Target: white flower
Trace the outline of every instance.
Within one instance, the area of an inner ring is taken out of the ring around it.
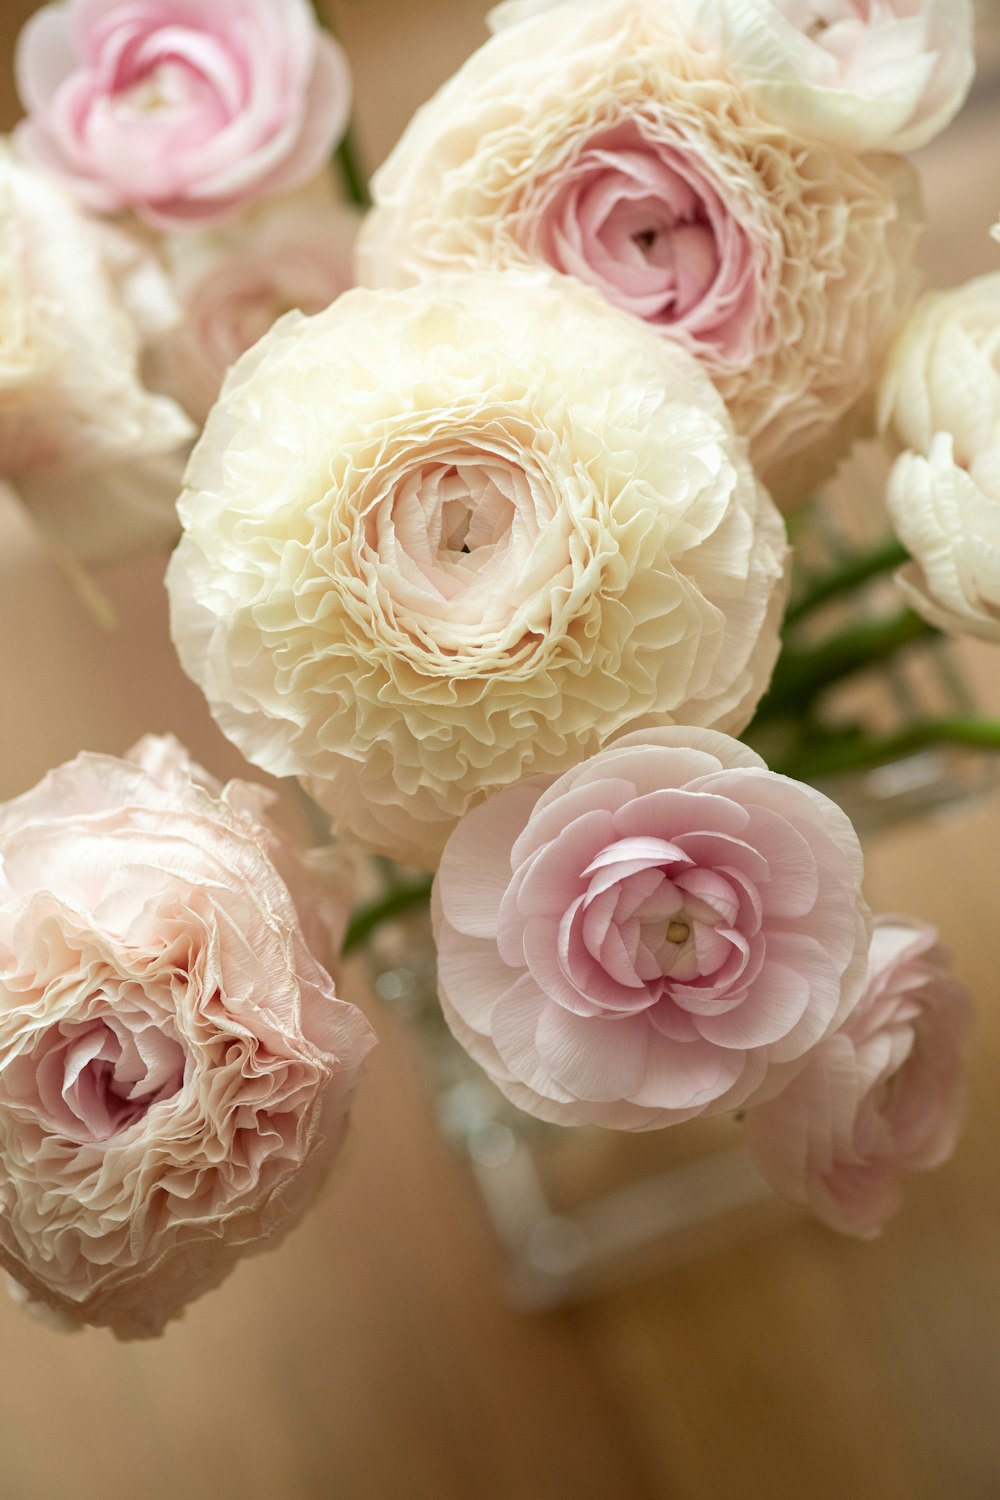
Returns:
[[[169,291],[150,259],[116,235],[87,221],[65,195],[43,175],[22,164],[0,143],[0,478],[10,480],[45,527],[86,560],[111,561],[139,548],[167,542],[176,532],[172,488],[180,470],[167,461],[191,435],[191,424],[172,400],[148,392],[139,376],[142,339],[169,319]],[[150,474],[168,465],[168,483],[150,489]]]
[[[754,476],[721,402],[694,361],[579,288],[544,274],[456,278],[398,293],[352,291],[312,320],[290,315],[235,366],[192,461],[180,507],[185,533],[168,573],[174,637],[184,668],[205,691],[218,723],[250,759],[278,774],[301,776],[343,832],[412,863],[432,865],[456,820],[490,792],[535,772],[562,772],[627,728],[681,722],[739,731],[749,720],[773,667],[784,600],[785,528]]]
[[[846,417],[867,393],[910,293],[918,212],[912,172],[899,158],[858,155],[808,136],[793,136],[764,112],[720,41],[688,8],[648,0],[603,0],[599,3],[557,5],[498,32],[415,117],[373,184],[376,207],[361,233],[358,280],[369,285],[404,285],[444,272],[545,263],[588,284],[700,358],[721,392],[765,482],[796,500],[804,498],[816,459],[831,468]]]
[[[901,451],[890,475],[887,498],[896,531],[914,560],[896,580],[906,597],[924,617],[944,630],[1000,641],[1000,274],[991,274],[953,290],[925,295],[894,344],[880,391],[880,421]]]
[[[692,34],[720,50],[729,69],[750,87],[764,114],[793,130],[860,151],[911,151],[930,142],[960,110],[974,76],[973,0],[649,0],[663,11],[682,13]],[[495,33],[547,11],[606,4],[608,0],[508,0],[491,11],[487,21]]]

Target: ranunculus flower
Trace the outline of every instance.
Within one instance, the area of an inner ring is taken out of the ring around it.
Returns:
[[[528,774],[565,770],[630,725],[683,721],[740,730],[749,720],[774,666],[784,597],[784,523],[756,482],[723,405],[695,362],[581,288],[545,274],[483,274],[395,292],[350,291],[312,320],[290,315],[234,367],[192,462],[180,508],[185,532],[168,572],[174,640],[186,671],[203,688],[218,724],[249,759],[277,774],[301,776],[341,831],[410,863],[431,867],[457,819],[486,794]]]
[[[360,215],[348,206],[305,196],[268,203],[226,228],[167,236],[161,247],[185,317],[156,347],[152,368],[157,385],[176,398],[199,423],[203,423],[218,395],[228,368],[287,312],[296,309],[310,315],[322,310],[353,284],[352,254]]]
[[[771,773],[754,751],[717,733],[677,727],[631,734],[558,779],[534,778],[497,794],[464,818],[445,847],[432,901],[441,1006],[456,1037],[514,1104],[552,1123],[645,1130],[735,1109],[774,1094],[851,1012],[865,984],[869,923],[860,888],[862,854],[845,814],[815,790]]]
[[[973,0],[651,0],[683,13],[692,35],[721,51],[730,69],[749,85],[764,114],[800,134],[816,137],[859,151],[909,151],[926,144],[952,120],[966,98],[974,75]],[[558,6],[603,5],[608,0],[507,0],[488,15],[491,30],[498,31]]]
[[[968,992],[950,973],[933,927],[906,917],[880,916],[874,921],[866,995],[841,1029],[819,1046],[786,1091],[748,1116],[747,1131],[760,1167],[778,1192],[807,1206],[824,1222],[841,1232],[864,1237],[876,1236],[900,1206],[905,1175],[939,1166],[952,1155],[959,1127],[964,1089],[960,1053],[971,1026],[972,1012]]]
[[[695,0],[710,11],[718,9],[731,49],[734,68],[751,81],[762,110],[799,133],[819,136],[858,151],[910,151],[927,144],[954,118],[967,96],[974,75],[973,0],[752,0]]]
[[[178,530],[174,506],[180,462],[175,455],[192,433],[191,424],[174,401],[147,391],[139,375],[143,340],[177,314],[168,286],[150,256],[118,234],[92,224],[47,176],[24,164],[0,140],[0,478],[11,482],[46,530],[86,561],[110,561],[172,539]],[[155,482],[157,472],[170,474],[169,485]]]
[[[361,231],[358,280],[371,285],[402,285],[448,271],[544,262],[595,287],[604,297],[696,355],[717,383],[765,481],[802,500],[810,479],[805,457],[833,463],[828,446],[871,383],[910,290],[917,208],[912,172],[897,158],[865,158],[788,131],[765,116],[729,62],[726,48],[683,6],[655,0],[614,0],[578,5],[573,0],[499,31],[416,116],[373,183],[376,208]]]
[[[255,199],[303,183],[321,167],[347,125],[350,109],[350,75],[340,44],[318,27],[309,0],[64,0],[38,11],[21,32],[15,59],[18,88],[28,116],[18,130],[18,142],[29,156],[60,174],[85,205],[102,213],[129,208],[160,227],[210,222],[232,213]]]
[[[891,350],[880,393],[881,425],[902,450],[890,475],[887,500],[897,534],[914,559],[896,579],[904,595],[923,616],[944,630],[1000,641],[1000,274],[991,274],[952,290],[924,296]]]
[[[309,1201],[343,1134],[355,1081],[374,1037],[360,1010],[339,1000],[317,955],[344,920],[342,892],[329,902],[265,816],[270,794],[246,783],[216,784],[172,739],[146,739],[124,760],[86,753],[48,775],[32,790],[0,808],[0,1261],[34,1301],[68,1325],[104,1324],[124,1338],[154,1335],[196,1295],[218,1283],[242,1254],[285,1232]]]

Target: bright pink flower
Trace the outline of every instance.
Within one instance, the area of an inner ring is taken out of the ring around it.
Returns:
[[[103,213],[130,207],[154,224],[169,226],[208,222],[228,215],[256,198],[302,183],[320,168],[346,127],[350,108],[350,76],[342,48],[319,28],[305,0],[95,0],[68,0],[42,9],[23,29],[16,56],[18,88],[29,116],[18,130],[19,144],[31,158],[60,174],[86,206]]]
[[[960,1053],[971,1024],[971,1002],[962,985],[950,975],[934,929],[906,917],[877,917],[871,944],[868,986],[863,1000],[842,1029],[813,1053],[806,1067],[779,1097],[750,1113],[746,1126],[760,1165],[777,1192],[809,1206],[821,1220],[842,1232],[869,1238],[877,1234],[900,1205],[905,1175],[942,1164],[952,1154],[960,1121],[963,1086]]]
[[[861,857],[854,831],[840,810],[813,789],[772,774],[753,751],[721,734],[686,727],[633,733],[556,780],[536,778],[501,792],[465,816],[444,850],[433,903],[441,999],[447,1020],[461,1043],[517,1105],[552,1122],[643,1130],[732,1109],[774,1094],[821,1041],[842,1024],[863,990],[869,921],[860,892]]]

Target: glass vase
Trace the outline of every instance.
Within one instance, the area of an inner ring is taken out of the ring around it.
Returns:
[[[771,1194],[742,1143],[739,1124],[732,1118],[690,1122],[674,1129],[634,1134],[591,1128],[567,1128],[540,1122],[510,1104],[451,1036],[437,1000],[434,948],[427,911],[422,909],[379,927],[367,948],[377,996],[411,1035],[442,1134],[454,1147],[477,1192],[503,1256],[504,1289],[512,1304],[539,1310],[582,1298],[614,1285],[720,1249],[784,1223],[796,1212]]]

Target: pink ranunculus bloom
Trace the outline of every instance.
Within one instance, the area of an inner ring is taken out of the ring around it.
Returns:
[[[465,816],[446,846],[434,887],[433,911],[441,1003],[454,1035],[516,1105],[554,1123],[644,1130],[728,1111],[774,1095],[804,1065],[809,1053],[844,1022],[863,992],[870,920],[860,892],[861,856],[855,833],[841,811],[815,790],[772,773],[751,749],[715,731],[672,728],[630,734],[558,779],[534,778],[497,794]]]
[[[747,1130],[760,1166],[777,1191],[808,1206],[823,1222],[844,1233],[873,1238],[900,1206],[905,1175],[941,1165],[953,1152],[960,1121],[963,1092],[961,1049],[971,1025],[971,1001],[963,986],[950,974],[934,928],[903,916],[876,917],[871,945],[869,976],[864,998],[843,1027],[813,1053],[806,1067],[781,1095],[748,1115]]]
[[[130,208],[152,223],[166,227],[211,222],[231,214],[253,200],[304,182],[318,170],[347,126],[351,99],[349,68],[339,43],[320,30],[306,0],[99,0],[63,0],[35,14],[21,33],[15,58],[18,89],[28,114],[18,131],[18,142],[28,156],[58,173],[88,207],[103,213]]]
[[[227,225],[198,233],[184,232],[164,237],[161,249],[176,296],[184,312],[183,321],[157,342],[149,365],[154,384],[177,400],[195,420],[203,424],[218,396],[228,369],[286,313],[294,308],[310,316],[323,310],[353,284],[352,253],[360,215],[347,205],[331,200],[320,189],[269,201]]]
[[[85,754],[47,775],[34,789],[0,807],[0,1262],[19,1284],[26,1300],[66,1327],[103,1324],[125,1338],[154,1335],[193,1298],[222,1280],[239,1256],[282,1234],[305,1208],[343,1136],[353,1089],[374,1035],[359,1009],[338,999],[322,959],[341,933],[347,906],[341,882],[327,888],[265,816],[271,794],[245,783],[217,784],[171,739],[148,738],[123,759]]]

